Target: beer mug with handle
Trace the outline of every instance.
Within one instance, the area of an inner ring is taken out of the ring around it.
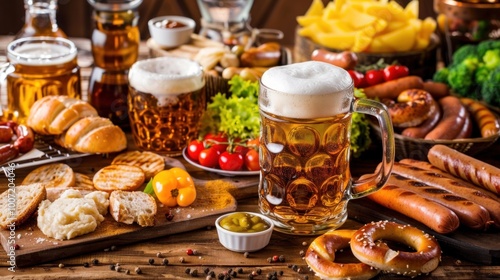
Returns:
[[[349,200],[365,196],[381,188],[386,182],[391,172],[394,160],[394,140],[392,123],[385,106],[376,101],[368,99],[355,99],[353,81],[344,69],[322,62],[310,61],[271,68],[264,73],[260,83],[259,104],[261,119],[260,152],[261,175],[258,189],[260,211],[274,220],[276,230],[290,234],[315,235],[340,227],[347,220],[347,204]],[[351,116],[353,112],[365,113],[377,118],[382,132],[383,155],[381,167],[373,174],[361,180],[354,181],[350,172],[350,134]]]

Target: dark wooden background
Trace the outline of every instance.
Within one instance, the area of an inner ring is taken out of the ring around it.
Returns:
[[[250,26],[258,28],[272,28],[282,30],[285,35],[282,43],[288,45],[293,45],[294,41],[294,35],[296,24],[296,16],[303,15],[313,0],[255,0],[251,12],[251,21]],[[192,18],[196,20],[198,24],[197,31],[199,31],[199,26],[200,12],[198,8],[196,0],[144,0],[139,9],[139,13],[140,17],[139,24],[142,39],[149,39],[149,32],[147,26],[147,21],[153,17],[167,15],[184,15]],[[57,20],[60,27],[71,37],[80,37],[89,38],[92,30],[91,15],[93,9],[87,0],[59,0],[59,9],[57,15]],[[25,17],[24,13],[23,0],[0,0],[0,35],[15,35],[21,28],[24,22]],[[420,17],[435,16],[433,9],[431,0],[420,1]],[[397,0],[400,4],[405,5],[410,0]],[[326,4],[331,0],[322,0]]]

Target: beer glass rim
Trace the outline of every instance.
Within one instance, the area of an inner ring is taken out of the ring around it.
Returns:
[[[65,38],[59,37],[36,36],[34,37],[28,37],[17,39],[8,44],[7,49],[7,55],[11,63],[12,62],[19,62],[40,61],[55,60],[67,58],[71,58],[76,57],[78,51],[76,45],[70,40]],[[49,57],[36,56],[26,55],[15,50],[19,47],[27,43],[42,43],[53,44],[63,46],[69,51],[56,55],[52,55]]]
[[[134,71],[147,72],[150,77],[154,79],[171,80],[175,80],[194,77],[198,77],[203,75],[203,68],[200,63],[192,59],[180,57],[174,57],[167,56],[163,57],[150,58],[141,60],[134,63],[129,74]],[[176,75],[171,74],[154,72],[140,66],[148,64],[152,62],[161,61],[173,61],[171,60],[184,61],[191,63],[196,66],[197,70],[194,72],[189,72],[186,74],[174,74]]]
[[[144,1],[142,0],[87,0],[89,4],[93,6],[96,10],[103,11],[123,11],[137,8]]]

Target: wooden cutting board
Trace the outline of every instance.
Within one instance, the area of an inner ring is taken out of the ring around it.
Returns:
[[[491,265],[496,265],[500,264],[500,232],[497,230],[490,230],[486,232],[475,231],[462,227],[450,234],[445,235],[435,232],[426,226],[418,222],[399,213],[379,205],[365,198],[352,200],[348,203],[348,214],[350,219],[356,220],[362,223],[367,223],[372,221],[387,220],[393,221],[405,224],[410,224],[433,235],[437,238],[442,249],[447,254],[457,256],[476,263]]]
[[[257,195],[257,184],[259,180],[257,176],[228,177],[207,173],[200,170],[188,170],[194,180],[197,190],[197,199],[191,206],[171,208],[165,207],[158,207],[155,226],[143,228],[136,224],[130,225],[116,222],[108,213],[103,221],[94,232],[71,239],[62,241],[53,239],[46,236],[40,231],[36,224],[36,218],[33,217],[21,226],[15,229],[16,243],[21,247],[15,251],[16,263],[20,267],[33,265],[88,252],[103,250],[114,246],[138,242],[145,240],[188,231],[214,225],[216,219],[222,214],[235,211],[237,206],[236,198],[240,199]],[[3,248],[8,253],[10,231],[0,230],[0,240]],[[166,167],[180,166],[184,167],[180,161],[172,158],[166,158]],[[103,166],[107,164],[105,159],[98,159],[99,163],[95,166]],[[170,214],[173,220],[168,220],[166,216]],[[80,171],[76,167],[74,171]]]

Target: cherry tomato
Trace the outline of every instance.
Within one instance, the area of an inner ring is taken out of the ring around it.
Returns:
[[[196,199],[196,189],[193,181],[189,173],[182,169],[177,167],[175,167],[168,170],[161,171],[154,176],[152,182],[154,191],[159,201],[166,206],[170,207],[181,206],[183,207],[191,205]]]
[[[389,65],[383,69],[384,77],[386,81],[388,81],[396,79],[410,75],[409,74],[409,68],[405,66],[401,65]]]
[[[210,147],[210,148],[205,149],[200,152],[198,160],[201,165],[206,167],[213,168],[217,166],[219,157],[219,153],[214,147]]]
[[[348,72],[352,79],[354,84],[354,87],[358,88],[362,88],[366,86],[366,82],[365,79],[364,74],[361,73],[354,70],[348,70]]]
[[[251,139],[247,141],[247,147],[254,149],[258,149],[260,142],[259,138],[253,138],[255,139]]]
[[[259,158],[259,154],[257,150],[253,149],[249,149],[244,158],[244,162],[246,167],[249,171],[256,171],[260,170]]]
[[[226,150],[228,146],[228,137],[223,134],[217,134],[209,133],[204,136],[205,144],[208,146],[214,147],[215,149],[221,153],[225,151],[227,151]]]
[[[241,145],[235,145],[233,149],[234,154],[235,153],[238,153],[242,155],[244,157],[247,152],[248,152],[249,148],[245,146]]]
[[[237,153],[231,153],[227,151],[225,151],[220,155],[219,160],[219,166],[220,166],[222,170],[231,171],[237,171],[242,169],[244,162],[243,157],[241,154]]]
[[[365,74],[365,80],[368,86],[369,85],[370,86],[382,83],[385,81],[384,72],[381,70],[371,69],[373,70],[368,70]]]
[[[193,160],[198,161],[199,159],[200,152],[204,149],[205,149],[203,142],[199,140],[192,140],[189,144],[187,148],[188,156]]]

